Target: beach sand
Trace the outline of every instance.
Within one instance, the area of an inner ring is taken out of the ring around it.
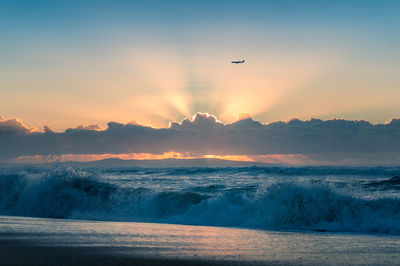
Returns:
[[[36,246],[35,243],[8,240],[0,242],[0,265],[145,265],[178,265],[176,266],[185,265],[250,265],[258,263],[246,263],[223,261],[214,261],[203,259],[178,259],[150,257],[144,257],[133,249],[127,250],[123,248],[97,247],[82,247],[42,246]]]
[[[325,233],[268,231],[215,227],[178,225],[150,223],[110,222],[35,218],[0,216],[0,265],[7,265],[322,265],[392,265],[400,263],[400,237],[391,236],[342,234]]]

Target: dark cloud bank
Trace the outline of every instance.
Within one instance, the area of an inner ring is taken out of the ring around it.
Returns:
[[[18,121],[13,119],[9,120],[0,119],[0,160],[4,161],[21,156],[41,155],[86,154],[154,153],[159,154],[170,151],[200,155],[204,154],[225,155],[259,155],[282,154],[303,154],[314,160],[351,163],[364,162],[400,164],[400,119],[393,119],[390,123],[374,125],[366,121],[331,120],[325,121],[314,119],[303,121],[295,119],[288,122],[278,122],[267,124],[262,124],[249,118],[241,120],[231,124],[223,124],[217,121],[215,117],[204,114],[198,114],[192,119],[185,119],[182,123],[172,122],[169,128],[157,129],[138,125],[110,122],[106,130],[99,130],[96,126],[82,127],[68,129],[64,132],[54,132],[49,127],[45,127],[43,132],[33,132]]]

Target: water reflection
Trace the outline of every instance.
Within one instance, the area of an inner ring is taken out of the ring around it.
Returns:
[[[236,262],[251,262],[258,263],[271,262],[305,264],[323,263],[328,264],[392,264],[400,261],[400,238],[364,235],[292,232],[278,232],[216,227],[176,225],[170,224],[144,223],[102,222],[13,217],[0,216],[0,236],[1,240],[7,239],[29,241],[38,246],[81,247],[98,247],[105,253],[114,253],[126,256],[189,259],[221,260]]]

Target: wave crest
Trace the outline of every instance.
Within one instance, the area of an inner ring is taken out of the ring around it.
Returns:
[[[281,229],[362,232],[400,234],[400,199],[395,197],[363,198],[341,192],[334,187],[321,184],[290,181],[274,183],[250,189],[244,187],[232,189],[222,185],[202,187],[193,187],[180,190],[162,189],[159,183],[159,188],[150,188],[138,187],[133,184],[123,186],[99,177],[96,171],[79,171],[72,169],[64,169],[32,175],[25,172],[0,174],[0,213],[7,215],[85,219],[162,222],[185,224],[244,227],[266,229]]]

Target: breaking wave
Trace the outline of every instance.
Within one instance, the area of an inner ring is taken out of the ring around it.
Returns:
[[[100,176],[108,174],[93,170],[82,171],[73,169],[34,171],[12,169],[0,172],[0,214],[7,215],[83,219],[159,222],[199,225],[244,227],[251,228],[329,231],[400,234],[400,198],[389,194],[378,197],[361,197],[351,193],[347,193],[331,185],[327,185],[320,182],[298,182],[290,180],[251,185],[229,186],[222,181],[218,184],[189,186],[172,189],[163,187],[163,183],[157,179],[152,186],[144,186],[128,179],[118,182]],[[396,177],[364,184],[363,187],[385,185],[398,181]],[[202,170],[196,168],[184,173],[183,169],[174,171],[173,175],[191,175]],[[214,173],[214,170],[208,170],[207,174]]]

